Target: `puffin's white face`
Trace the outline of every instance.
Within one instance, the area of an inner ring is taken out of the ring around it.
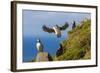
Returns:
[[[39,38],[38,40],[37,38],[37,42],[40,42]]]
[[[52,28],[56,30],[58,29],[58,26],[56,25]]]
[[[55,25],[53,28],[55,32],[55,33],[57,36],[58,37],[62,36],[61,35],[61,33],[60,29],[58,25]]]
[[[58,26],[57,25],[53,26],[57,29],[58,29]]]

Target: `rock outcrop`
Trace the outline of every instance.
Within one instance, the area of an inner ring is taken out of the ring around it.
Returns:
[[[49,61],[53,61],[52,57],[46,52],[39,52],[38,54],[37,52],[36,61],[36,62]]]

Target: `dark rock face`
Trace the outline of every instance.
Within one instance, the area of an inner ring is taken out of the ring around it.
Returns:
[[[46,52],[39,52],[36,57],[36,62],[48,61],[52,61],[53,60],[51,56]]]

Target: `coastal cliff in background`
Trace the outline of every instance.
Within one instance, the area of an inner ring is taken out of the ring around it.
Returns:
[[[79,24],[81,25],[78,25],[73,29],[68,32],[68,38],[62,42],[61,41],[64,50],[63,54],[58,57],[55,58],[58,60],[71,60],[86,59],[90,59],[91,57],[91,20],[87,19],[83,21]]]

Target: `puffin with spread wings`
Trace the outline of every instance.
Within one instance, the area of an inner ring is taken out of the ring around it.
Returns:
[[[57,25],[53,26],[53,28],[50,28],[45,25],[44,24],[42,28],[43,30],[44,31],[50,33],[54,33],[58,38],[61,37],[61,31],[64,31],[67,27],[68,29],[68,25],[69,26],[67,22],[62,26],[61,27]]]

